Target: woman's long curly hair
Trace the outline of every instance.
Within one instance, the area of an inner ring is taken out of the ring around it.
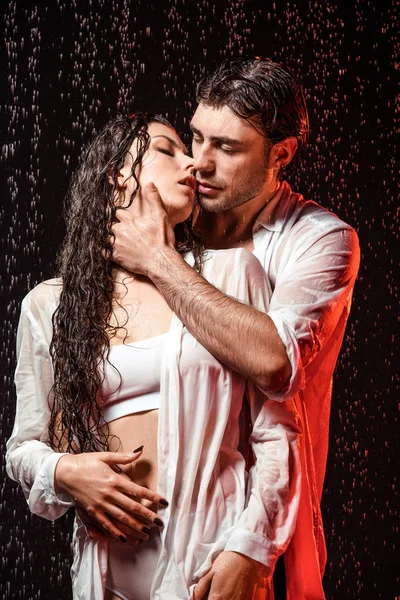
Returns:
[[[116,204],[115,199],[118,192],[118,174],[134,141],[137,145],[137,155],[133,156],[132,173],[136,186],[131,198],[132,203],[139,188],[137,173],[150,142],[148,127],[150,121],[172,126],[161,116],[140,113],[129,117],[118,117],[110,121],[84,150],[78,168],[73,177],[67,197],[66,214],[67,233],[59,257],[59,275],[62,279],[62,290],[58,307],[53,317],[53,336],[50,348],[54,370],[53,402],[49,427],[49,441],[55,450],[74,453],[108,450],[109,434],[101,419],[101,388],[104,364],[108,357],[110,346],[109,339],[118,327],[112,324],[114,283],[112,255],[113,235],[111,227],[115,221]],[[195,268],[200,272],[202,248],[192,231],[191,218],[175,226],[177,250],[182,254],[192,250],[195,260]]]

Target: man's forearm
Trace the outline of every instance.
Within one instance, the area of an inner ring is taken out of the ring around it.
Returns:
[[[245,377],[251,380],[265,392],[276,392],[286,386],[290,377],[291,369],[284,346],[269,316],[222,293],[191,268],[173,248],[164,248],[159,254],[152,271],[149,275],[172,309],[198,341],[215,357]]]

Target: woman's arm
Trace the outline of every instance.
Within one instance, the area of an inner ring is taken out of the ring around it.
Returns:
[[[51,391],[53,383],[53,375],[49,347],[51,335],[51,315],[47,316],[46,307],[54,298],[54,287],[47,284],[41,284],[23,300],[17,335],[17,366],[15,374],[15,381],[17,396],[16,415],[12,434],[7,443],[6,466],[8,475],[20,484],[32,513],[51,520],[61,517],[74,503],[73,499],[66,494],[56,494],[53,483],[55,466],[63,454],[53,452],[47,441],[48,436],[47,429],[50,418]]]
[[[156,513],[146,508],[134,499],[146,498],[154,503],[163,505],[166,501],[159,495],[130,481],[118,473],[118,464],[126,464],[137,459],[141,453],[89,453],[76,455],[54,452],[48,442],[48,427],[51,411],[53,376],[49,347],[52,333],[51,318],[56,306],[55,286],[43,282],[23,300],[17,336],[17,367],[15,377],[17,396],[17,406],[13,432],[7,443],[6,466],[8,475],[21,485],[31,511],[35,514],[51,520],[61,517],[75,503],[90,512],[111,535],[125,538],[122,531],[104,513],[110,514],[115,520],[131,528],[144,540],[149,536],[143,529],[159,520]]]

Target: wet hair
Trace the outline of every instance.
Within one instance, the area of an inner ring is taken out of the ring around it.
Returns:
[[[309,123],[303,87],[286,66],[266,58],[235,57],[227,59],[210,75],[204,77],[197,86],[196,98],[198,102],[216,108],[227,106],[239,117],[249,121],[268,141],[267,149],[268,153],[271,144],[275,144],[289,137],[295,137],[299,145],[290,163],[280,170],[279,179],[283,179],[296,170],[300,163],[301,155],[306,147],[309,130]]]
[[[50,348],[54,371],[53,401],[49,429],[49,442],[55,450],[74,453],[107,450],[109,445],[108,428],[101,423],[101,386],[103,379],[104,365],[110,351],[110,339],[124,324],[116,326],[112,322],[114,291],[114,281],[112,255],[113,236],[112,229],[117,208],[115,200],[118,189],[118,175],[133,142],[137,142],[137,155],[133,156],[132,173],[136,186],[129,203],[133,202],[139,188],[137,171],[149,146],[148,123],[157,122],[172,127],[165,119],[159,116],[140,113],[129,117],[118,117],[110,121],[84,150],[78,167],[72,179],[67,198],[65,215],[67,232],[58,260],[59,275],[62,279],[62,290],[58,307],[53,317],[53,335]],[[174,227],[178,253],[193,252],[196,270],[200,271],[202,248],[192,231],[191,217]]]

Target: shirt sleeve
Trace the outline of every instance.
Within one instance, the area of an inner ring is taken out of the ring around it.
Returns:
[[[292,238],[281,251],[281,266],[277,269],[278,273],[268,312],[285,346],[292,369],[292,374],[288,386],[276,393],[268,393],[268,397],[278,401],[294,397],[306,384],[306,369],[335,333],[337,327],[349,314],[352,292],[358,271],[360,255],[357,234],[337,218],[337,225],[330,229],[308,224],[299,232],[294,230]]]
[[[301,424],[293,400],[278,402],[267,399],[253,384],[248,383],[248,393],[253,425],[250,441],[254,456],[254,466],[250,469],[247,487],[246,507],[236,525],[233,529],[225,547],[225,551],[234,551],[245,555],[263,564],[266,570],[265,576],[272,574],[278,557],[287,547],[294,532],[300,499],[301,475],[299,448],[301,437]]]
[[[53,520],[63,515],[74,502],[68,494],[56,495],[54,488],[54,473],[58,460],[65,454],[54,452],[47,443],[50,415],[51,391],[53,383],[53,373],[51,359],[49,352],[49,344],[43,323],[46,313],[36,301],[43,292],[39,286],[23,300],[17,335],[17,367],[15,375],[17,398],[16,415],[12,434],[7,443],[6,468],[8,475],[21,486],[31,511],[36,514],[47,519]],[[47,319],[51,322],[51,315]]]

